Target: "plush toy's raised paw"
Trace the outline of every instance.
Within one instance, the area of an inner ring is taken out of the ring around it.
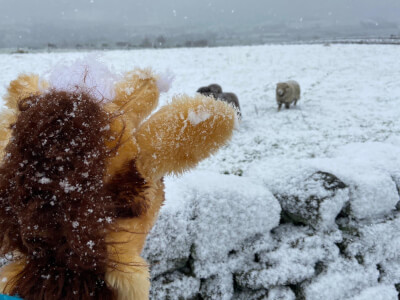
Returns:
[[[179,174],[193,167],[201,160],[207,157],[221,147],[230,137],[233,131],[236,119],[234,110],[224,102],[220,101],[216,101],[208,97],[198,95],[193,98],[186,96],[181,96],[174,99],[172,103],[163,107],[142,124],[136,135],[140,150],[137,162],[139,169],[147,176],[154,178],[158,178],[171,173]]]

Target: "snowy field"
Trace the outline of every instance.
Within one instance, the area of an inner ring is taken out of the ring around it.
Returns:
[[[169,101],[175,93],[194,95],[198,87],[218,82],[226,92],[235,92],[239,97],[243,118],[230,144],[213,157],[201,163],[197,169],[179,178],[166,178],[167,199],[158,223],[149,237],[145,253],[152,267],[153,299],[312,299],[395,300],[400,286],[400,216],[396,209],[399,205],[400,166],[400,72],[399,47],[386,45],[333,45],[328,47],[320,45],[273,45],[269,46],[94,52],[117,72],[127,71],[135,67],[151,67],[157,71],[171,70],[176,76],[172,89],[161,97],[161,105]],[[20,73],[27,72],[46,74],[56,65],[84,57],[87,53],[0,54],[0,95],[4,95],[8,83]],[[297,107],[278,112],[275,100],[275,84],[288,79],[298,80],[303,91]]]
[[[398,135],[400,128],[399,110],[398,106],[400,99],[400,62],[397,58],[399,48],[395,46],[334,45],[329,47],[318,45],[295,45],[291,46],[268,46],[153,50],[96,52],[90,54],[101,54],[101,60],[112,66],[115,71],[122,72],[137,66],[150,67],[157,71],[171,70],[176,76],[173,86],[168,94],[162,94],[161,104],[171,99],[172,95],[182,93],[193,95],[198,87],[216,82],[223,86],[224,91],[232,91],[238,95],[243,113],[243,121],[230,146],[223,151],[216,157],[202,164],[201,169],[211,169],[217,172],[247,172],[250,165],[257,161],[283,161],[287,159],[299,159],[330,156],[338,147],[352,143],[385,142]],[[20,73],[27,72],[45,74],[60,62],[66,62],[85,57],[87,53],[57,53],[0,55],[0,95],[4,95],[6,84]],[[275,85],[278,81],[294,79],[300,82],[302,90],[302,98],[297,108],[277,113],[275,99]]]

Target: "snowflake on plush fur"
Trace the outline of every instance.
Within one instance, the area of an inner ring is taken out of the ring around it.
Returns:
[[[47,83],[36,75],[21,75],[11,83],[5,98],[8,109],[2,112],[0,127],[0,149],[2,160],[0,167],[0,255],[11,254],[10,262],[0,270],[0,292],[29,299],[148,299],[150,286],[148,265],[140,256],[147,236],[155,221],[164,199],[163,175],[179,174],[193,167],[201,160],[209,156],[228,141],[234,128],[236,115],[234,109],[224,102],[199,95],[175,97],[170,103],[151,115],[158,104],[159,93],[167,90],[173,76],[158,76],[147,70],[136,69],[117,78],[103,66],[93,64],[87,65],[82,61],[69,68],[55,70]]]

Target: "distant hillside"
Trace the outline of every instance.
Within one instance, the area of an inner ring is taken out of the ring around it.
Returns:
[[[339,23],[313,18],[301,19],[289,22],[265,22],[244,26],[193,26],[184,27],[138,26],[126,25],[115,23],[95,23],[91,22],[66,24],[61,22],[56,24],[32,23],[20,24],[0,23],[0,48],[13,49],[17,48],[36,49],[115,49],[148,48],[194,47],[243,45],[252,45],[270,43],[323,41],[328,40],[359,39],[380,39],[400,36],[400,25],[393,22],[366,20],[353,23]]]

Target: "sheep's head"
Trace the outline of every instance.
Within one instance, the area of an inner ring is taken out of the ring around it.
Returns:
[[[211,93],[215,95],[217,95],[221,93],[222,93],[222,87],[220,85],[216,84],[210,84],[208,87]]]
[[[209,87],[207,86],[205,87],[200,87],[197,91],[197,93],[199,93],[206,96],[212,96],[212,93]]]
[[[206,96],[211,96],[217,99],[219,94],[222,93],[222,89],[220,85],[216,84],[211,84],[205,87],[201,87],[196,91],[199,93]]]
[[[287,95],[290,89],[289,85],[286,83],[278,83],[276,89],[276,94],[280,97],[284,96],[286,93]]]

